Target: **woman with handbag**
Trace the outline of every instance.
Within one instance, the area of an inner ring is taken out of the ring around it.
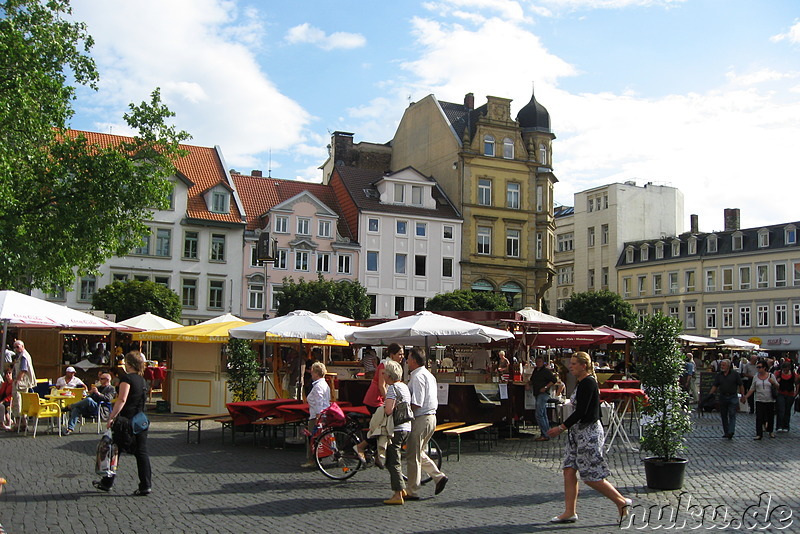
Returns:
[[[125,355],[125,367],[127,374],[121,375],[118,391],[118,396],[108,419],[107,426],[114,434],[114,441],[119,444],[119,440],[124,439],[123,435],[130,438],[132,442],[128,450],[136,457],[139,482],[138,489],[132,494],[138,496],[145,496],[151,494],[151,467],[147,447],[147,427],[149,423],[144,415],[146,396],[146,383],[143,377],[145,366],[145,361],[141,353],[137,351],[131,351]],[[110,491],[115,481],[115,477],[104,476],[101,480],[93,482],[94,487],[105,492]],[[120,445],[122,449],[127,448]]]
[[[745,403],[751,395],[755,395],[756,431],[755,440],[761,440],[765,429],[771,438],[775,437],[773,426],[775,415],[775,408],[778,384],[774,376],[769,372],[767,363],[761,360],[757,364],[757,373],[748,392],[740,398],[740,402]]]
[[[394,431],[386,451],[386,468],[389,472],[391,487],[394,493],[390,499],[384,500],[384,504],[393,505],[404,505],[405,483],[402,475],[400,457],[401,448],[406,441],[411,430],[411,420],[413,416],[410,405],[411,399],[410,391],[407,385],[401,381],[403,372],[400,364],[394,361],[389,361],[384,364],[383,374],[388,385],[383,409],[386,415],[394,418]]]

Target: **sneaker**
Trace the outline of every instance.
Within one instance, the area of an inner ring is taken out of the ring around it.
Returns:
[[[309,468],[316,467],[316,465],[314,462],[308,461],[300,465],[300,467],[305,468]]]
[[[92,483],[93,487],[94,487],[99,490],[105,492],[109,492],[111,488],[102,484],[102,481],[93,481]]]
[[[62,436],[68,436],[72,434],[73,434],[73,430],[69,429],[67,429],[62,432]]]
[[[770,438],[775,438],[775,434],[774,432],[770,432],[769,434]]]
[[[752,439],[757,440],[761,440],[762,438],[762,436],[756,436]]]

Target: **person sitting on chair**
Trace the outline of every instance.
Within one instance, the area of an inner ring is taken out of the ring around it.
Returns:
[[[115,387],[111,385],[111,376],[109,372],[105,372],[100,375],[100,386],[92,385],[86,398],[70,406],[70,415],[67,429],[64,435],[68,435],[72,434],[75,425],[81,416],[97,416],[103,419],[107,419],[110,411],[110,403],[116,395],[116,391]]]
[[[76,375],[76,371],[74,367],[68,366],[65,371],[65,376],[61,377],[57,379],[56,386],[58,389],[69,388],[77,388],[82,387],[86,390],[86,386]]]

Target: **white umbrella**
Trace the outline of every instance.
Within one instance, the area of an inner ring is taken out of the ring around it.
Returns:
[[[39,327],[92,329],[105,330],[113,329],[122,330],[139,330],[118,324],[96,316],[10,290],[1,290],[0,295],[0,321],[9,326],[28,327]]]
[[[198,325],[207,324],[222,323],[224,322],[243,321],[242,319],[234,315],[227,313],[217,317],[198,323]],[[177,326],[182,326],[181,324]]]
[[[326,319],[306,310],[296,310],[286,315],[231,329],[230,336],[235,338],[250,339],[264,339],[268,337],[269,341],[293,340],[298,341],[305,339],[310,340],[326,340],[330,338],[337,340],[344,341],[347,335],[352,333],[356,328]]]
[[[335,322],[350,322],[354,321],[354,319],[329,312],[327,310],[323,310],[315,315],[325,318]]]
[[[760,346],[757,344],[744,341],[739,339],[733,338],[728,338],[723,340],[723,344],[722,347],[737,350],[746,350],[751,351],[756,350],[760,350]]]
[[[546,314],[531,307],[526,307],[516,312],[524,317],[528,321],[547,323],[571,324],[575,324],[575,323],[550,315]]]
[[[85,371],[94,368],[101,367],[100,365],[92,363],[89,359],[85,359],[75,364],[72,364],[73,367],[76,367],[81,369]]]
[[[146,313],[118,322],[121,324],[141,329],[147,331],[158,330],[181,327],[183,325],[170,320],[151,313],[152,312],[144,312]]]
[[[432,343],[451,344],[485,343],[505,339],[513,339],[514,335],[510,332],[425,311],[416,314],[352,332],[347,339],[356,343],[364,344],[387,345],[394,342],[404,344],[423,345],[427,346]]]

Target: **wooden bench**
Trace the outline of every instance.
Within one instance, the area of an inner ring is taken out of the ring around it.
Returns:
[[[273,432],[277,439],[277,429],[280,427],[283,433],[283,437],[285,442],[287,424],[291,424],[291,422],[287,422],[285,418],[281,417],[273,417],[273,418],[257,420],[252,423],[253,427],[253,437],[254,445],[257,445],[257,438],[259,430],[262,430],[267,435],[268,441],[268,447],[272,449],[272,444]]]
[[[224,445],[225,439],[225,435],[226,429],[230,429],[232,437],[232,444],[236,445],[235,444],[235,427],[233,419],[230,415],[225,415],[221,417],[214,418],[214,421],[221,424],[222,428],[222,440]]]
[[[461,443],[461,436],[470,433],[475,433],[478,445],[478,450],[480,451],[481,442],[484,438],[490,451],[491,449],[492,434],[490,429],[493,427],[493,423],[479,423],[468,426],[443,430],[448,439],[447,449],[446,454],[448,458],[451,450],[450,441],[452,436],[457,436],[457,461],[460,461]]]
[[[455,428],[460,427],[466,424],[465,422],[448,422],[437,425],[435,428],[434,433],[441,432]]]
[[[190,434],[192,428],[197,428],[197,439],[196,443],[200,443],[201,427],[202,421],[207,420],[216,420],[216,419],[228,416],[230,414],[224,413],[223,414],[203,415],[190,416],[182,419],[187,422],[187,443],[191,443]]]

